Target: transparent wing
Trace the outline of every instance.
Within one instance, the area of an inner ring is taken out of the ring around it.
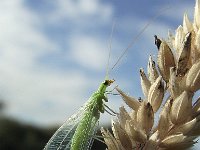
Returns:
[[[80,108],[78,112],[73,115],[57,130],[48,142],[45,147],[44,150],[70,150],[70,145],[71,139],[75,132],[78,124],[81,119],[82,119],[86,104],[84,106]]]
[[[83,143],[81,146],[80,150],[90,150],[92,146],[94,139],[94,135],[95,137],[98,127],[98,123],[99,117],[93,116],[92,120],[90,125],[92,125],[90,127],[88,136],[86,140],[86,143]]]
[[[96,135],[98,127],[98,123],[96,122],[94,123],[92,124],[94,124],[94,128],[92,129],[91,130],[90,136],[88,141],[85,147],[85,150],[90,150],[92,147],[94,140],[94,136]]]

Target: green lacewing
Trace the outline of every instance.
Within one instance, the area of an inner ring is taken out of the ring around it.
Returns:
[[[109,69],[108,68],[111,50],[111,40],[110,42],[110,48],[108,61],[105,81],[101,83],[99,87],[91,96],[85,104],[85,105],[80,108],[78,112],[71,116],[54,134],[46,145],[44,149],[45,150],[88,150],[91,148],[93,141],[93,136],[95,135],[99,118],[100,118],[100,113],[104,113],[105,110],[109,113],[105,108],[106,106],[109,110],[109,107],[104,103],[109,101],[106,96],[106,91],[107,87],[111,85],[114,81],[115,80],[109,80],[108,77],[108,73]],[[112,32],[113,32],[114,25],[113,23]],[[112,39],[112,34],[111,32],[111,38],[109,39]]]
[[[97,91],[93,93],[86,104],[75,114],[66,121],[56,132],[52,137],[47,144],[44,149],[47,150],[83,150],[90,149],[92,143],[93,137],[91,137],[95,134],[96,130],[96,126],[100,116],[100,113],[104,113],[105,109],[104,103],[108,101],[107,97],[105,96],[106,88],[111,85],[114,81],[115,80],[105,80],[105,81],[101,83]]]
[[[109,109],[107,105],[104,103],[108,101],[108,100],[105,94],[106,92],[107,87],[111,85],[114,81],[115,80],[110,80],[107,78],[108,74],[108,66],[107,64],[107,69],[106,78],[104,82],[102,82],[96,92],[94,92],[85,104],[73,115],[57,130],[48,142],[45,147],[44,150],[90,150],[93,142],[93,138],[96,132],[98,121],[100,117],[100,113],[104,113],[105,110],[106,112],[105,106]],[[115,69],[114,68],[119,62],[129,49],[137,40],[146,29],[161,13],[159,13],[150,20],[135,37],[132,41],[119,57],[116,62],[111,69]],[[110,59],[111,47],[111,42],[110,40],[110,46],[109,57]],[[113,32],[113,26],[112,28],[112,32]],[[108,60],[108,65],[109,63],[109,58]],[[164,11],[163,9],[162,12]],[[111,35],[112,38],[112,33]]]

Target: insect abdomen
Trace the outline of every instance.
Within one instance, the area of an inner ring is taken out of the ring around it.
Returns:
[[[71,148],[70,150],[84,150],[86,149],[88,140],[91,138],[91,132],[93,132],[94,128],[95,125],[99,118],[95,115],[93,114],[99,113],[98,106],[96,105],[98,105],[97,101],[93,100],[92,99],[91,103],[87,104],[89,105],[86,112],[85,113],[82,120],[80,122],[76,130],[72,139]]]

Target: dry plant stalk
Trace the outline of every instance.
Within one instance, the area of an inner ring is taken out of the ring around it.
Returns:
[[[127,112],[124,107],[120,107],[118,118],[112,122],[112,126],[113,136],[109,131],[102,128],[101,130],[106,144],[109,150],[148,150],[181,149],[186,149],[194,145],[196,141],[195,140],[200,134],[200,98],[194,97],[195,92],[200,89],[200,0],[196,0],[196,4],[194,14],[194,19],[193,23],[189,21],[187,14],[184,14],[183,21],[183,25],[178,27],[174,35],[170,33],[168,41],[162,40],[155,36],[155,43],[158,49],[157,67],[151,56],[150,55],[147,70],[148,74],[146,76],[143,69],[140,70],[141,85],[144,95],[144,100],[140,101],[126,94],[118,88],[116,88],[127,105],[132,109],[131,112]],[[154,125],[154,117],[159,108],[160,110],[158,125]],[[165,100],[162,100],[166,97],[169,97]]]

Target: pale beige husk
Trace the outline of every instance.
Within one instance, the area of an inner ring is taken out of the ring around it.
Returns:
[[[144,69],[140,69],[141,89],[142,87],[144,100],[140,101],[133,97],[128,95],[119,88],[116,88],[124,101],[132,109],[128,113],[125,108],[121,107],[117,118],[112,123],[112,133],[104,129],[101,130],[108,150],[144,150],[187,149],[192,146],[197,142],[197,138],[200,134],[200,97],[198,97],[194,94],[200,89],[200,0],[196,0],[196,3],[194,11],[194,22],[190,21],[186,13],[183,16],[183,25],[180,25],[175,32],[175,34],[169,33],[169,38],[166,40],[162,40],[155,36],[155,43],[158,49],[157,63],[154,61],[152,56],[149,57],[149,61],[147,67],[147,76],[145,73]],[[155,123],[155,113],[159,113],[159,117],[157,123]]]

